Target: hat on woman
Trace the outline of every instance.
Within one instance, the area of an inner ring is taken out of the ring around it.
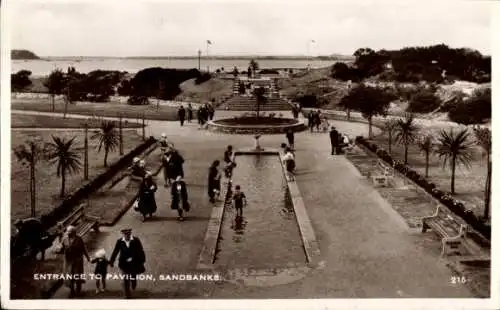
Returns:
[[[146,163],[145,160],[140,160],[139,162],[139,166],[144,167]]]
[[[125,228],[121,229],[121,232],[125,234],[125,233],[129,233],[133,230],[130,228]]]
[[[137,163],[140,162],[140,158],[138,157],[134,157],[133,159],[133,163]]]
[[[162,138],[166,138],[166,136],[167,138],[166,133],[162,133],[161,136]]]
[[[105,250],[104,249],[100,249],[93,255],[97,258],[104,258],[106,254]]]
[[[76,232],[76,227],[71,225],[69,225],[68,227],[67,225],[66,231],[67,233],[71,233]]]

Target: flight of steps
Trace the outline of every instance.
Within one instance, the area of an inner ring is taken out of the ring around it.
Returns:
[[[253,97],[248,97],[236,95],[226,101],[222,106],[228,110],[241,111],[255,111],[257,108],[256,103],[256,99]],[[291,111],[291,106],[284,99],[277,97],[272,98],[268,98],[266,102],[260,105],[260,111]]]

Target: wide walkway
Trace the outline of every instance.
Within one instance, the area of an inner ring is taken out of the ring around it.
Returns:
[[[311,298],[416,297],[420,298],[445,297],[473,297],[464,287],[450,284],[452,274],[435,253],[421,245],[421,235],[411,232],[371,185],[364,179],[344,156],[331,156],[327,134],[303,132],[296,135],[297,181],[320,246],[322,261],[319,267],[310,270],[294,282],[275,286],[272,281],[255,286],[224,282],[162,281],[151,281],[141,282],[135,296],[141,298]],[[131,209],[111,230],[100,233],[98,244],[110,253],[122,227],[131,227],[143,242],[147,255],[146,270],[158,279],[159,274],[194,272],[210,214],[212,205],[200,200],[190,215],[192,219],[182,223],[175,221],[175,214],[168,208],[169,193],[162,186],[161,178],[158,178],[160,187],[157,196],[158,205],[157,220],[147,223],[142,223],[139,216]],[[251,136],[237,136],[217,134],[197,129],[195,123],[181,129],[178,123],[150,122],[148,133],[156,135],[166,132],[179,149],[183,150],[191,166],[186,167],[186,178],[191,190],[197,192],[200,198],[205,192],[206,170],[199,168],[214,159],[205,157],[211,152],[222,152],[225,145],[232,144],[236,147],[249,147],[254,143]],[[367,133],[366,124],[331,121],[338,129],[353,136]],[[276,148],[284,140],[284,136],[264,136],[260,139],[261,145]],[[108,282],[110,291],[101,296],[107,298],[121,298],[120,281]],[[94,298],[93,283],[86,282],[87,297]],[[64,288],[58,291],[55,298],[66,298],[68,291]],[[192,176],[189,171],[204,171]],[[218,110],[218,116],[222,116],[224,112]],[[196,157],[201,163],[194,163]],[[86,266],[88,272],[92,266]]]

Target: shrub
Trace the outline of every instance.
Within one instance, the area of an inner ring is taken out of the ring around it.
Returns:
[[[440,107],[441,101],[436,95],[428,91],[426,91],[417,93],[412,96],[407,109],[408,112],[427,113],[431,112]]]
[[[210,73],[205,73],[207,72],[203,73],[195,79],[195,84],[198,85],[203,83],[211,79],[211,77]]]
[[[127,103],[127,104],[132,105],[149,105],[150,102],[149,101],[148,97],[142,96],[132,96],[128,98]]]
[[[449,110],[448,117],[453,121],[462,124],[467,125],[474,124],[483,123],[490,119],[491,119],[491,88],[485,88],[487,89],[476,90],[472,96],[468,99],[464,101],[459,101],[454,107]]]

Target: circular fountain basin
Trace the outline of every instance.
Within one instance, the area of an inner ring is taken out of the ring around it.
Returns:
[[[306,126],[303,121],[290,118],[248,117],[236,117],[232,118],[228,118],[215,120],[208,122],[208,130],[233,134],[282,134],[291,129],[295,132],[305,130]]]

